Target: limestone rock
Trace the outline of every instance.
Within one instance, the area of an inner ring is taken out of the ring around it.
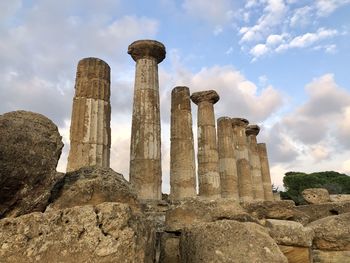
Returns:
[[[311,249],[306,247],[289,246],[279,245],[279,247],[280,249],[287,258],[288,259],[288,263],[311,263],[313,262],[311,256]]]
[[[305,205],[297,206],[296,209],[304,213],[309,217],[310,221],[310,222],[326,217],[334,215],[337,215],[350,212],[350,201],[346,201],[348,202],[333,202],[335,203],[329,202],[331,203],[317,204]]]
[[[180,257],[180,253],[179,248],[180,238],[178,235],[171,233],[162,233],[161,240],[161,244],[160,257],[159,262],[162,263],[181,263]]]
[[[173,231],[171,232],[181,231],[183,228],[192,226],[197,224],[201,222],[211,222],[224,219],[234,220],[246,222],[247,221],[253,222],[257,222],[257,220],[251,216],[240,206],[238,202],[233,199],[226,198],[224,199],[209,200],[197,198],[192,198],[185,200],[178,205],[169,209],[166,213],[166,217],[165,221],[166,227],[166,231]]]
[[[268,234],[264,228],[254,223],[242,223],[235,221],[221,220],[210,223],[200,223],[190,228],[186,228],[181,237],[180,246],[181,261],[185,263],[198,263],[202,262],[223,263],[249,263],[253,262],[258,263],[288,263],[286,258],[279,249],[277,245],[274,241]]]
[[[313,250],[312,257],[313,255],[313,263],[343,263],[350,262],[350,251],[327,251],[317,250]]]
[[[104,203],[94,207],[89,205],[42,213],[33,213],[16,218],[7,218],[0,221],[0,256],[1,262],[6,263],[48,262],[52,263],[65,262],[121,262],[126,263],[153,262],[154,240],[154,233],[150,223],[139,214],[134,214],[128,205],[116,203]]]
[[[309,224],[308,226],[314,230],[315,236],[313,242],[313,246],[318,249],[327,250],[350,250],[350,213],[346,213],[339,215],[335,216],[331,216],[324,218],[320,219]]]
[[[350,194],[333,194],[335,195],[330,195],[330,201],[333,202],[343,202],[345,201],[350,202]]]
[[[50,120],[41,114],[25,111],[15,111],[0,115],[0,218],[5,217],[13,217],[36,211],[43,211],[46,207],[50,194],[51,187],[64,175],[56,172],[56,168],[61,152],[63,145],[57,126]]]
[[[310,189],[305,189],[302,193],[302,195],[306,202],[310,203],[311,204],[317,204],[326,203],[330,201],[328,190],[323,188],[308,188]]]
[[[242,207],[249,213],[255,217],[262,219],[273,219],[290,220],[299,222],[305,224],[309,222],[308,216],[302,212],[297,210],[295,205],[293,201],[254,201],[252,202],[246,202],[242,203]]]
[[[266,227],[268,227],[270,236],[277,242],[277,244],[290,246],[307,247],[311,247],[314,234],[312,229],[308,227],[304,227],[301,223],[290,221],[284,220],[266,219]]]
[[[136,193],[130,184],[123,177],[123,175],[117,173],[109,168],[103,168],[95,166],[96,167],[85,167],[73,172],[70,172],[65,175],[64,179],[56,184],[52,191],[51,201],[53,202],[48,208],[48,210],[53,209],[61,209],[84,205],[97,205],[104,202],[116,202],[128,204],[135,209],[138,205],[137,197]]]

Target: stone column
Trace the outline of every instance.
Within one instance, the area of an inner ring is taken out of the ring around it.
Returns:
[[[232,118],[233,136],[233,140],[235,152],[236,161],[238,178],[238,182],[239,196],[241,201],[249,201],[253,200],[252,180],[250,170],[249,157],[248,152],[247,139],[246,135],[245,130],[249,122],[245,119],[241,118]]]
[[[190,99],[190,92],[188,87],[177,86],[173,89],[171,95],[171,130],[170,161],[170,200],[180,200],[188,197],[192,197],[196,196],[195,158],[192,125],[192,119]]]
[[[233,134],[232,131],[232,122],[231,118],[227,117],[222,117],[217,120],[218,153],[219,155],[219,171],[220,175],[221,195],[223,197],[233,198],[239,201],[237,171],[235,155],[234,154]]]
[[[110,125],[111,106],[110,105],[110,68],[106,62],[97,58],[86,58],[79,61],[77,68],[75,88],[75,95],[73,99],[73,103],[70,132],[70,148],[67,167],[67,172],[77,170],[82,167],[87,166],[92,166],[96,165],[102,167],[109,167],[110,159],[111,134]]]
[[[130,181],[134,186],[137,192],[138,196],[141,200],[161,200],[161,175],[161,153],[160,112],[158,70],[158,65],[165,57],[166,52],[163,44],[159,42],[151,40],[140,40],[132,43],[128,48],[128,52],[136,62],[136,68],[133,105],[131,142],[130,155]]]
[[[272,191],[272,186],[270,172],[268,158],[267,152],[266,145],[265,143],[258,143],[258,151],[261,165],[262,183],[263,181],[264,194],[265,200],[271,201],[275,200],[274,199]]]
[[[217,198],[221,197],[220,182],[220,178],[218,170],[218,155],[216,137],[214,105],[219,99],[219,95],[213,90],[196,92],[191,95],[191,100],[198,105],[197,121],[198,127],[198,152],[197,156],[198,160],[199,196],[207,198]]]
[[[260,158],[259,156],[256,136],[259,134],[260,129],[258,125],[250,125],[246,128],[246,132],[248,145],[249,160],[251,173],[253,189],[254,199],[257,200],[264,200],[264,193],[262,177],[261,168]]]

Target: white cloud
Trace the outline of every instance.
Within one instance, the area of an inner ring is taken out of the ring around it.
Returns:
[[[266,54],[269,50],[265,44],[258,44],[252,48],[249,53],[255,57],[259,57]]]
[[[316,33],[306,33],[302,35],[294,37],[295,38],[291,39],[289,43],[282,44],[278,47],[276,49],[277,52],[284,51],[288,49],[295,48],[302,48],[309,47],[323,40],[331,38],[337,35],[338,35],[338,31],[334,29],[319,28]]]
[[[309,6],[305,6],[295,10],[293,15],[290,20],[290,26],[293,27],[300,26],[304,26],[308,25],[311,21],[313,13],[313,7]]]
[[[255,25],[251,27],[242,27],[239,32],[242,36],[240,42],[242,43],[247,42],[258,41],[262,39],[270,33],[275,27],[280,25],[284,19],[284,15],[287,13],[287,8],[283,0],[267,0],[264,10],[264,14],[260,17]]]
[[[315,6],[316,6],[317,11],[317,15],[323,17],[323,16],[327,16],[334,12],[334,11],[342,6],[350,3],[350,0],[316,0]]]
[[[183,68],[177,77],[174,86],[179,85],[187,85],[191,90],[191,92],[202,90],[215,89],[221,97],[220,101],[216,105],[217,116],[235,116],[248,118],[251,122],[260,122],[264,120],[280,108],[283,103],[282,95],[276,89],[271,86],[267,86],[266,88],[259,90],[255,84],[244,77],[244,75],[230,66],[216,66],[209,68],[204,68],[196,73],[184,72]]]

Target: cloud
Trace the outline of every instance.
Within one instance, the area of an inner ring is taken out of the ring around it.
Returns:
[[[339,8],[349,3],[350,0],[319,0],[312,3],[308,2],[289,1],[279,0],[258,0],[256,1],[247,1],[244,7],[239,10],[240,16],[237,16],[238,22],[237,30],[240,41],[241,50],[246,51],[252,56],[254,61],[269,54],[277,53],[293,49],[300,49],[309,48],[312,50],[323,51],[329,54],[333,54],[337,52],[337,48],[334,37],[343,35],[340,30],[319,26],[324,23],[323,18],[329,15]],[[255,19],[252,26],[250,22]],[[328,41],[325,43],[320,43],[324,41]],[[309,32],[305,31],[307,28]]]
[[[350,119],[350,93],[338,85],[335,80],[333,74],[325,74],[313,80],[305,86],[305,90],[308,97],[305,103],[296,108],[287,114],[280,117],[266,132],[265,139],[269,144],[272,154],[272,163],[287,163],[295,165],[298,157],[301,159],[320,162],[330,160],[333,155],[342,151],[347,150],[350,145],[349,141],[350,127],[348,124]]]
[[[291,27],[304,26],[308,25],[311,21],[313,14],[313,12],[314,8],[310,6],[305,6],[295,10],[293,15],[290,20],[290,25]]]
[[[250,54],[255,57],[259,57],[265,54],[269,51],[269,48],[264,44],[257,44],[257,45],[253,47],[250,51]]]
[[[276,112],[283,104],[282,94],[270,85],[261,89],[260,89],[252,82],[246,79],[244,75],[230,66],[215,66],[210,68],[202,68],[199,72],[193,73],[190,72],[180,73],[176,79],[175,85],[187,85],[191,90],[191,92],[203,90],[215,89],[221,97],[220,101],[215,106],[217,116],[247,117],[252,122],[260,122],[266,119],[272,114]],[[180,72],[184,72],[183,68]]]
[[[279,52],[294,48],[304,48],[309,47],[323,40],[331,38],[338,35],[339,34],[337,30],[333,29],[319,28],[316,32],[312,33],[306,33],[302,35],[297,36],[291,39],[289,42],[282,44],[276,48],[276,51]]]
[[[315,7],[316,5],[317,15],[321,17],[327,16],[334,12],[337,9],[344,5],[346,5],[350,3],[350,0],[316,0]]]
[[[240,42],[242,43],[246,42],[259,41],[263,39],[277,26],[281,24],[287,11],[287,8],[283,0],[267,0],[266,5],[263,11],[263,15],[259,18],[255,25],[250,27],[243,27],[238,31],[242,36]]]

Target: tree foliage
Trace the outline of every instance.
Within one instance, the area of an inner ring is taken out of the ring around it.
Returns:
[[[281,192],[281,199],[292,199],[297,204],[304,204],[305,202],[301,194],[304,189],[311,188],[326,188],[330,194],[350,194],[350,177],[345,174],[340,173],[332,171],[327,171],[323,172],[317,172],[308,174],[301,172],[287,172],[284,177],[283,181],[285,189],[285,192]]]

